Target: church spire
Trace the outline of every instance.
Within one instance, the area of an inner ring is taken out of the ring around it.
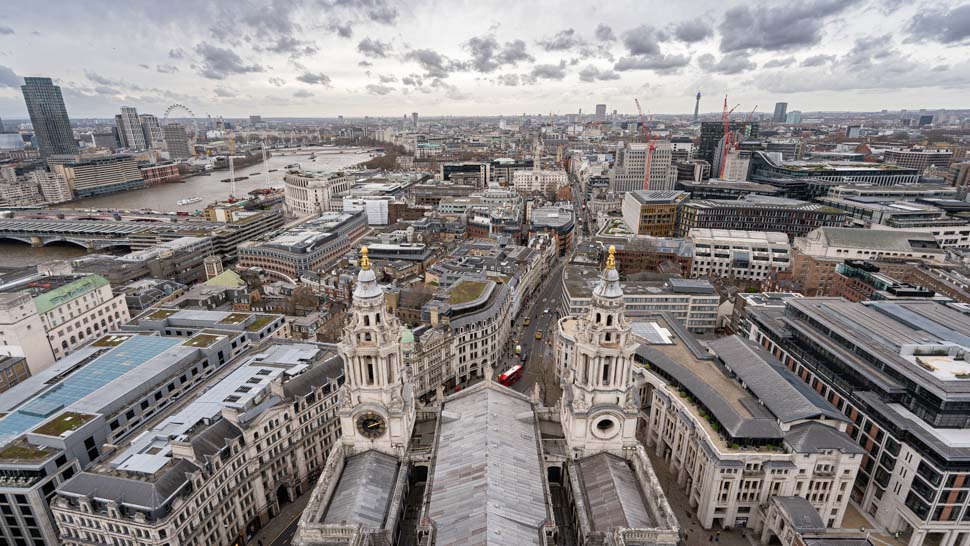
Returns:
[[[611,245],[608,250],[608,256],[606,262],[606,266],[601,276],[601,281],[594,290],[594,295],[603,298],[612,299],[623,298],[623,293],[619,281],[619,274],[616,268],[615,246]]]
[[[355,300],[383,297],[383,292],[377,283],[375,273],[371,267],[367,246],[361,247],[360,271],[358,274],[358,282],[353,294]]]

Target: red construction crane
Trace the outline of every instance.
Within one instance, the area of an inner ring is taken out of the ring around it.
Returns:
[[[719,178],[723,178],[725,170],[727,152],[731,143],[730,120],[730,116],[739,105],[739,104],[728,110],[727,95],[725,95],[723,107],[722,119],[724,136],[724,144],[722,148],[722,153],[719,172]]]
[[[643,189],[645,190],[649,190],[650,184],[650,173],[652,161],[652,156],[655,149],[655,145],[638,99],[634,98],[635,102],[644,131],[644,135],[648,146],[646,151],[645,164],[644,184]]]

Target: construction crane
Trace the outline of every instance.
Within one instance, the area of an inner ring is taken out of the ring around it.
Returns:
[[[719,178],[723,178],[725,170],[727,153],[728,149],[731,145],[730,116],[739,105],[739,103],[729,110],[728,109],[727,95],[725,95],[723,106],[722,120],[724,136],[724,143],[722,150],[719,173]]]
[[[755,113],[759,105],[755,105],[755,106],[747,117],[746,121],[749,123],[753,120],[753,116]]]
[[[637,98],[634,98],[635,102],[644,131],[644,135],[647,143],[648,144],[646,152],[645,163],[644,183],[643,190],[649,190],[650,186],[650,173],[652,161],[652,157],[655,147],[647,122],[644,116],[643,111]]]

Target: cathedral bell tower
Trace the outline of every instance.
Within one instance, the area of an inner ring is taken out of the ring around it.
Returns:
[[[612,245],[599,283],[593,292],[590,308],[586,316],[578,318],[571,364],[564,374],[564,392],[561,407],[561,419],[567,444],[575,457],[583,457],[604,451],[624,456],[624,448],[634,447],[639,407],[638,393],[632,382],[632,366],[636,343],[632,340],[631,329],[624,317],[624,300],[615,261],[615,249]]]
[[[342,389],[339,413],[342,430],[342,443],[358,452],[375,449],[398,457],[407,451],[415,418],[415,409],[411,383],[407,379],[400,345],[401,327],[398,319],[386,311],[383,290],[377,285],[375,272],[370,267],[367,247],[362,247],[361,252],[360,269],[347,322],[337,349],[344,362],[345,383]]]

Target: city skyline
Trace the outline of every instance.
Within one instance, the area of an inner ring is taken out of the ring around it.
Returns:
[[[178,0],[159,10],[151,2],[77,4],[46,0],[30,10],[0,7],[0,118],[25,119],[27,113],[20,90],[24,77],[49,76],[60,86],[71,118],[113,117],[122,105],[158,115],[171,103],[186,103],[197,113],[239,117],[258,112],[267,117],[401,116],[416,110],[423,116],[502,115],[591,112],[596,103],[606,103],[609,112],[634,113],[633,97],[638,97],[647,111],[660,114],[691,114],[698,88],[702,93],[700,112],[719,112],[724,93],[743,110],[770,114],[775,102],[788,102],[790,111],[877,111],[881,109],[961,108],[970,79],[967,45],[970,34],[970,4],[955,2],[910,5],[902,2],[814,0],[792,7],[777,3],[697,2],[686,8],[620,3],[599,6],[550,3],[538,7],[456,3],[329,0],[276,1],[269,7],[249,3],[209,2],[201,6]],[[42,14],[56,12],[71,25],[54,24]]]

